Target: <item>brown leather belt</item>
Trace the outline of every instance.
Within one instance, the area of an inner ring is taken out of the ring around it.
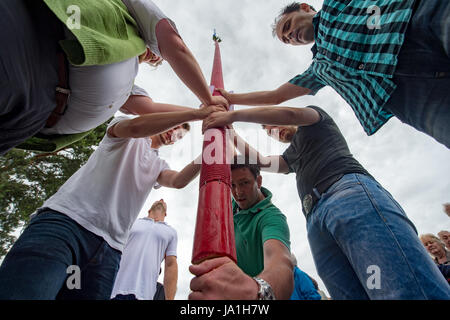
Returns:
[[[50,115],[46,122],[46,128],[50,128],[56,125],[59,120],[60,120],[61,116],[65,114],[67,108],[67,104],[70,94],[70,90],[68,86],[68,73],[66,60],[65,56],[63,52],[57,52],[58,66],[58,85],[56,88],[56,92],[55,96],[56,100],[56,106]]]

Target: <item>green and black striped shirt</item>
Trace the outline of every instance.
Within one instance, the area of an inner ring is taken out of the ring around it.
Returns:
[[[382,109],[397,86],[392,81],[396,67],[398,56],[405,39],[405,33],[412,15],[415,0],[324,0],[323,7],[314,18],[315,38],[315,44],[312,49],[314,56],[314,60],[310,67],[302,74],[289,81],[293,84],[310,89],[312,95],[325,86],[330,86],[347,101],[354,111],[361,124],[368,135],[372,135],[394,115]]]

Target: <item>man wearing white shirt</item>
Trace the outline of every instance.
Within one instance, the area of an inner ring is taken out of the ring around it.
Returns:
[[[132,227],[128,240],[123,253],[118,274],[116,279],[111,297],[116,300],[152,300],[155,294],[162,261],[165,261],[164,276],[164,288],[166,300],[173,300],[175,296],[178,276],[177,251],[177,233],[175,229],[170,226],[164,221],[167,214],[167,205],[162,198],[153,204],[148,213],[147,217],[137,220]]]
[[[191,162],[180,172],[170,170],[168,164],[158,156],[158,150],[161,146],[173,144],[176,138],[180,138],[186,130],[180,125],[186,122],[203,119],[212,112],[222,109],[221,107],[209,107],[187,111],[150,114],[132,119],[125,117],[116,118],[110,123],[105,136],[86,164],[77,171],[33,216],[27,227],[6,256],[0,268],[0,300],[13,299],[27,300],[42,299],[110,299],[122,252],[131,228],[153,187],[158,184],[167,187],[181,189],[193,180],[199,173],[201,165]]]

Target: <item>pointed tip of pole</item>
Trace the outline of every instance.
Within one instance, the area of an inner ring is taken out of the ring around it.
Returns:
[[[222,39],[217,35],[216,30],[217,29],[214,29],[213,40],[213,41],[218,43],[222,42]]]

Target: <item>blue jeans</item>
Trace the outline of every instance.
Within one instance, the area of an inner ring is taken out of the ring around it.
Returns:
[[[66,215],[51,210],[47,210],[35,216],[6,256],[0,268],[0,300],[42,300],[65,299],[90,300],[109,300],[119,265],[121,256],[120,252],[112,248],[101,238],[83,228]],[[78,272],[68,267],[75,266],[79,267]]]
[[[433,1],[419,0],[417,8],[406,33],[405,42],[399,55],[397,69],[393,80],[397,87],[390,99],[384,107],[388,111],[395,115],[399,120],[412,126],[418,130],[431,136],[450,149],[450,19],[450,0],[437,0]]]
[[[430,257],[419,239],[415,228],[400,206],[385,189],[372,178],[359,174],[348,174],[334,184],[323,195],[307,218],[308,238],[317,270],[332,298],[337,300],[346,299],[356,300],[365,299],[450,299],[450,287]]]

